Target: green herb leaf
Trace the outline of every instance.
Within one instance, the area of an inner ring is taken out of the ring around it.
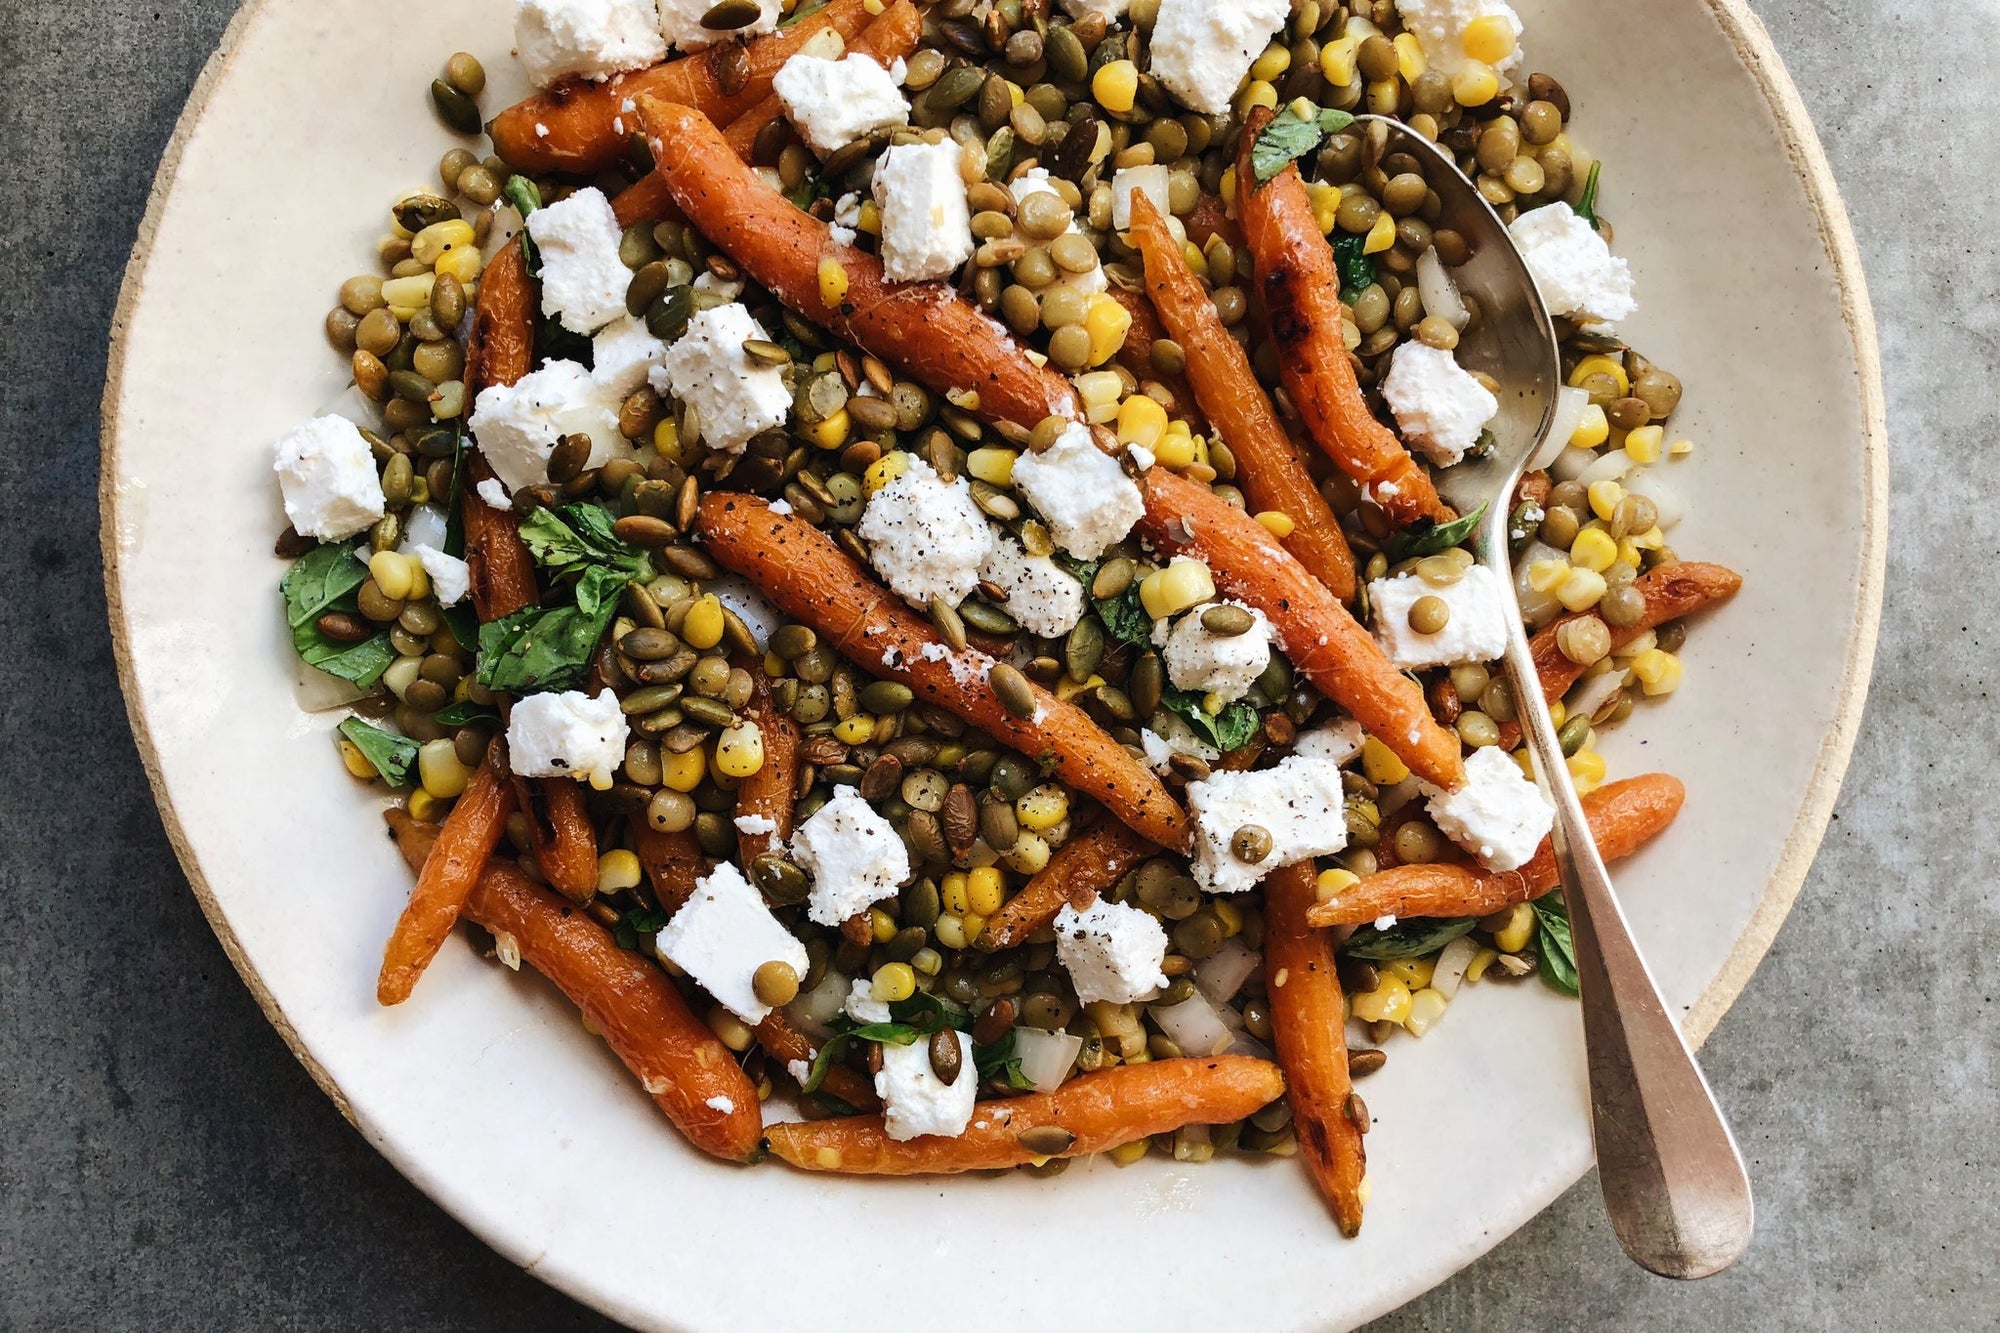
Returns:
[[[1557,890],[1531,902],[1537,925],[1536,942],[1540,973],[1545,982],[1562,992],[1574,996],[1580,992],[1571,926],[1561,891]]]
[[[1341,231],[1331,240],[1340,277],[1342,300],[1351,305],[1358,296],[1377,281],[1376,265],[1365,249],[1366,237]]]
[[[339,642],[322,634],[315,625],[308,624],[293,630],[294,648],[305,663],[365,690],[372,689],[397,656],[387,634],[378,634],[367,640],[351,644]]]
[[[812,1062],[807,1079],[801,1084],[801,1092],[807,1094],[817,1092],[829,1069],[840,1060],[856,1041],[868,1041],[907,1046],[928,1035],[925,1031],[906,1023],[890,1022],[850,1027],[837,1031],[822,1046]]]
[[[509,178],[503,188],[503,193],[525,220],[530,214],[543,206],[538,187],[524,174],[517,173]],[[531,275],[539,272],[538,250],[524,225],[519,235],[524,258]]]
[[[498,711],[491,706],[478,704],[469,700],[461,700],[440,709],[433,715],[433,721],[440,726],[450,728],[460,728],[476,722],[497,722],[501,719]]]
[[[616,600],[599,598],[594,610],[580,605],[549,608],[532,606],[482,626],[478,633],[478,681],[489,689],[517,694],[570,689],[583,678],[598,644],[614,616]]]
[[[614,936],[619,947],[629,950],[639,949],[642,938],[657,934],[667,922],[667,914],[657,909],[635,907],[627,910],[622,914],[614,927]]]
[[[1596,211],[1600,179],[1601,161],[1594,161],[1589,169],[1584,187],[1574,210],[1576,214],[1590,224],[1594,230],[1602,230]]]
[[[441,617],[460,646],[472,651],[477,646],[480,623],[476,610],[468,600],[441,609]]]
[[[982,1082],[997,1076],[1004,1078],[1008,1086],[1016,1090],[1030,1090],[1035,1085],[1022,1073],[1020,1060],[1015,1050],[1015,1032],[1012,1028],[997,1041],[985,1046],[974,1046],[975,1069]]]
[[[1135,579],[1118,597],[1095,601],[1097,613],[1109,637],[1128,645],[1143,648],[1150,646],[1154,621],[1144,607],[1139,595],[1139,580]]]
[[[411,770],[417,759],[419,747],[415,742],[400,734],[380,728],[357,716],[350,716],[338,724],[337,730],[365,756],[381,778],[392,787],[403,787],[409,785]]]
[[[1355,119],[1350,113],[1330,108],[1317,110],[1313,117],[1302,119],[1289,109],[1273,117],[1252,146],[1252,166],[1257,184],[1267,183],[1292,162],[1316,150],[1323,139],[1348,127]]]
[[[279,585],[286,604],[287,624],[295,629],[311,622],[328,611],[352,609],[351,597],[368,578],[368,567],[353,556],[360,541],[318,546],[295,561]]]
[[[1226,753],[1242,748],[1258,735],[1261,722],[1256,708],[1244,700],[1236,700],[1226,705],[1220,713],[1211,715],[1203,708],[1203,693],[1168,686],[1163,689],[1161,702],[1163,707],[1186,720],[1198,735],[1219,750]]]
[[[1392,564],[1413,558],[1439,553],[1461,544],[1473,535],[1487,509],[1487,503],[1483,502],[1473,511],[1447,523],[1437,524],[1430,520],[1422,520],[1428,527],[1419,526],[1397,534],[1390,544],[1388,556]]]
[[[913,1026],[927,1035],[946,1027],[969,1031],[972,1020],[970,1012],[944,997],[918,990],[907,999],[890,1003],[891,1015],[896,1021]]]
[[[1470,932],[1478,924],[1475,917],[1440,920],[1414,920],[1402,922],[1386,930],[1378,930],[1371,926],[1357,929],[1341,951],[1353,957],[1383,961],[1427,956],[1436,952],[1449,942]]]
[[[655,575],[648,553],[617,538],[609,512],[597,504],[570,504],[557,509],[537,509],[521,522],[520,534],[538,565],[558,576],[578,574],[593,566],[608,566],[635,580],[648,581]]]

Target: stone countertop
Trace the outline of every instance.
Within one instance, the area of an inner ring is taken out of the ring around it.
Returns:
[[[0,561],[15,591],[0,603],[0,753],[0,1016],[0,1328],[299,1329],[609,1329],[609,1324],[512,1268],[406,1183],[338,1116],[260,1016],[185,889],[150,801],[117,694],[95,553],[97,417],[111,309],[157,159],[186,94],[234,8],[233,0],[154,4],[17,0],[0,12],[0,222],[1,360]],[[1873,695],[1837,815],[1802,896],[1763,966],[1707,1047],[1706,1065],[1732,1115],[1759,1191],[1760,1235],[1748,1259],[1726,1276],[1688,1287],[1651,1279],[1620,1257],[1589,1179],[1471,1269],[1376,1326],[1394,1331],[1451,1328],[1991,1328],[2000,1318],[1992,1242],[2000,1230],[1993,1003],[2000,986],[1992,861],[2000,836],[1970,801],[1994,770],[1985,725],[1999,612],[1972,569],[2000,540],[1986,482],[2000,482],[1991,384],[2000,366],[2000,254],[1977,221],[2000,211],[2000,122],[1977,111],[2000,40],[2000,8],[1763,0],[1757,3],[1820,126],[1859,235],[1882,335],[1895,468],[1888,592]],[[1703,218],[1692,200],[1689,217],[1725,247],[1754,241],[1755,219]]]

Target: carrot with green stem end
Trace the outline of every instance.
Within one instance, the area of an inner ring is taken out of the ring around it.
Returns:
[[[1107,819],[1088,831],[1074,836],[989,919],[974,944],[981,950],[997,951],[1016,947],[1053,922],[1065,903],[1081,910],[1121,880],[1127,872],[1160,850],[1118,821]]]
[[[395,1006],[409,998],[416,983],[450,933],[502,835],[516,797],[506,777],[505,745],[496,740],[446,817],[433,853],[424,861],[413,890],[386,945],[377,988],[378,1002]]]

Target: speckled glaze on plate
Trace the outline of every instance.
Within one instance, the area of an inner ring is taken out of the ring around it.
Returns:
[[[1061,1176],[874,1182],[723,1166],[692,1154],[554,991],[449,945],[408,1005],[384,1012],[372,998],[381,945],[410,886],[368,795],[343,773],[327,738],[334,716],[299,711],[270,542],[282,525],[268,443],[340,395],[346,376],[319,331],[340,280],[373,267],[373,242],[394,192],[429,181],[451,138],[426,110],[423,87],[451,49],[473,49],[493,74],[488,111],[518,93],[504,1],[250,0],[202,75],[165,156],[118,305],[104,409],[103,538],[112,627],[131,718],[172,843],[222,944],[290,1047],[353,1123],[413,1181],[513,1261],[612,1316],[648,1330],[871,1329],[947,1314],[973,1327],[1343,1329],[1410,1299],[1485,1252],[1574,1182],[1591,1160],[1575,1009],[1537,985],[1472,987],[1424,1041],[1396,1038],[1387,1069],[1368,1081],[1374,1197],[1361,1239],[1340,1240],[1295,1161],[1080,1165]],[[1886,451],[1874,334],[1858,260],[1815,134],[1763,30],[1738,0],[1531,0],[1521,4],[1530,64],[1563,80],[1581,113],[1574,132],[1606,160],[1603,205],[1636,272],[1642,309],[1622,331],[1688,385],[1677,424],[1698,449],[1669,470],[1693,502],[1675,547],[1743,570],[1745,590],[1692,635],[1685,683],[1669,708],[1645,709],[1605,747],[1614,774],[1662,768],[1686,779],[1690,800],[1672,834],[1619,870],[1638,937],[1695,1038],[1710,1031],[1768,947],[1818,847],[1858,725],[1879,616],[1886,522]],[[1637,34],[1651,53],[1643,80],[1589,60]],[[1696,216],[1754,219],[1747,243],[1718,250]]]

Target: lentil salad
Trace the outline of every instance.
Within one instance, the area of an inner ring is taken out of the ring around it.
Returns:
[[[1578,294],[1561,326],[1567,384],[1555,445],[1509,510],[1520,596],[1575,778],[1607,855],[1629,852],[1672,820],[1681,792],[1664,774],[1609,783],[1595,736],[1678,684],[1685,616],[1734,590],[1729,571],[1680,561],[1665,542],[1681,504],[1662,470],[1692,447],[1669,434],[1680,382],[1618,339],[1603,311],[1631,294],[1560,84],[1516,70],[1520,25],[1503,3],[1302,4],[1251,41],[1223,108],[1151,49],[1199,0],[1098,8],[835,0],[810,12],[725,0],[676,33],[669,17],[624,67],[589,33],[629,28],[633,4],[529,1],[522,23],[576,38],[535,49],[554,84],[439,162],[439,187],[393,201],[380,272],[349,279],[325,325],[371,411],[281,441],[286,609],[302,659],[344,686],[338,746],[352,774],[402,791],[391,822],[421,878],[383,972],[383,1001],[400,1002],[461,912],[567,991],[697,1147],[831,1171],[1058,1169],[1078,1155],[1304,1154],[1343,1231],[1360,1225],[1368,1112],[1350,1083],[1380,1067],[1396,1034],[1421,1038],[1469,982],[1532,977],[1575,988],[1559,901],[1469,554],[1472,523],[1430,492],[1428,473],[1479,447],[1481,383],[1450,359],[1481,313],[1448,279],[1464,256],[1416,162],[1396,159],[1348,113],[1396,115],[1448,148],[1523,242],[1546,293]],[[825,129],[834,107],[786,97],[783,70],[862,61],[896,90],[891,124]],[[478,134],[484,70],[460,52],[429,91],[446,125]],[[1285,292],[1269,259],[1282,242],[1327,271],[1311,292]],[[1453,798],[1493,782],[1510,814],[1496,830]],[[803,1119],[764,1126],[758,1106],[784,1091]],[[1338,308],[1334,321],[1289,318],[1314,299]]]

